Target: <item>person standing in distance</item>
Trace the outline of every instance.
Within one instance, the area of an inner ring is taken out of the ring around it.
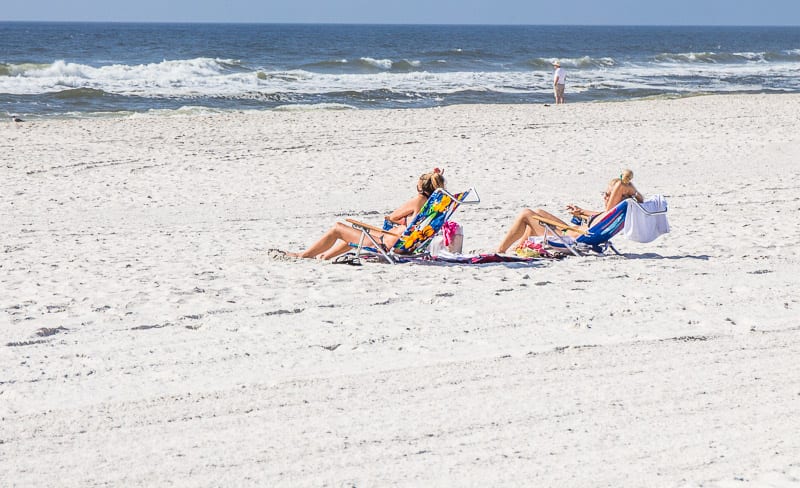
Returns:
[[[564,104],[564,95],[566,76],[565,70],[561,67],[560,62],[557,60],[553,62],[553,67],[555,68],[553,81],[555,101],[556,104]]]

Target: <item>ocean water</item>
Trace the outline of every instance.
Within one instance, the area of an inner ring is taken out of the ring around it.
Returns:
[[[739,92],[800,92],[800,27],[502,26],[220,24],[35,23],[0,21],[0,112],[30,117],[88,116],[136,112],[202,110],[385,108],[425,107],[470,103],[547,103],[552,101],[552,60],[559,59],[567,72],[567,102],[587,102]]]

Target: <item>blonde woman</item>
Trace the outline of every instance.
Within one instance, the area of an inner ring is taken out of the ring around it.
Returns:
[[[386,232],[382,240],[387,247],[393,246],[406,227],[413,219],[435,190],[445,186],[445,181],[442,170],[436,168],[432,172],[421,175],[417,183],[417,191],[416,195],[396,209],[389,215],[385,217],[384,228]],[[350,243],[358,243],[362,232],[344,223],[336,223],[318,240],[304,251],[295,253],[286,253],[290,256],[304,258],[331,259],[350,250]]]
[[[573,216],[581,221],[581,225],[575,226],[584,230],[589,228],[597,219],[601,219],[618,204],[627,198],[635,198],[639,203],[643,202],[643,197],[632,183],[633,173],[630,169],[624,169],[618,178],[612,179],[603,193],[604,205],[603,210],[597,211],[584,209],[572,204],[567,205],[566,208]],[[543,209],[525,209],[520,212],[496,250],[500,253],[504,253],[515,242],[527,240],[531,236],[544,236],[544,228],[539,222],[540,218],[553,220],[566,226],[570,225]],[[575,237],[581,234],[568,230],[567,235]]]

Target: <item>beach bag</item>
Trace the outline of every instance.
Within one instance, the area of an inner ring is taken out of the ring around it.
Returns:
[[[449,221],[444,223],[439,233],[432,238],[427,250],[430,255],[436,257],[443,250],[456,254],[461,254],[463,247],[463,229],[461,225],[453,221]]]
[[[537,236],[533,236],[523,241],[515,248],[515,254],[522,258],[554,257],[544,248],[544,244],[541,237]]]

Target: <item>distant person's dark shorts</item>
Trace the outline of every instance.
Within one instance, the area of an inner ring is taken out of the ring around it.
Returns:
[[[556,98],[557,97],[562,97],[564,96],[565,84],[556,84],[554,90]]]

